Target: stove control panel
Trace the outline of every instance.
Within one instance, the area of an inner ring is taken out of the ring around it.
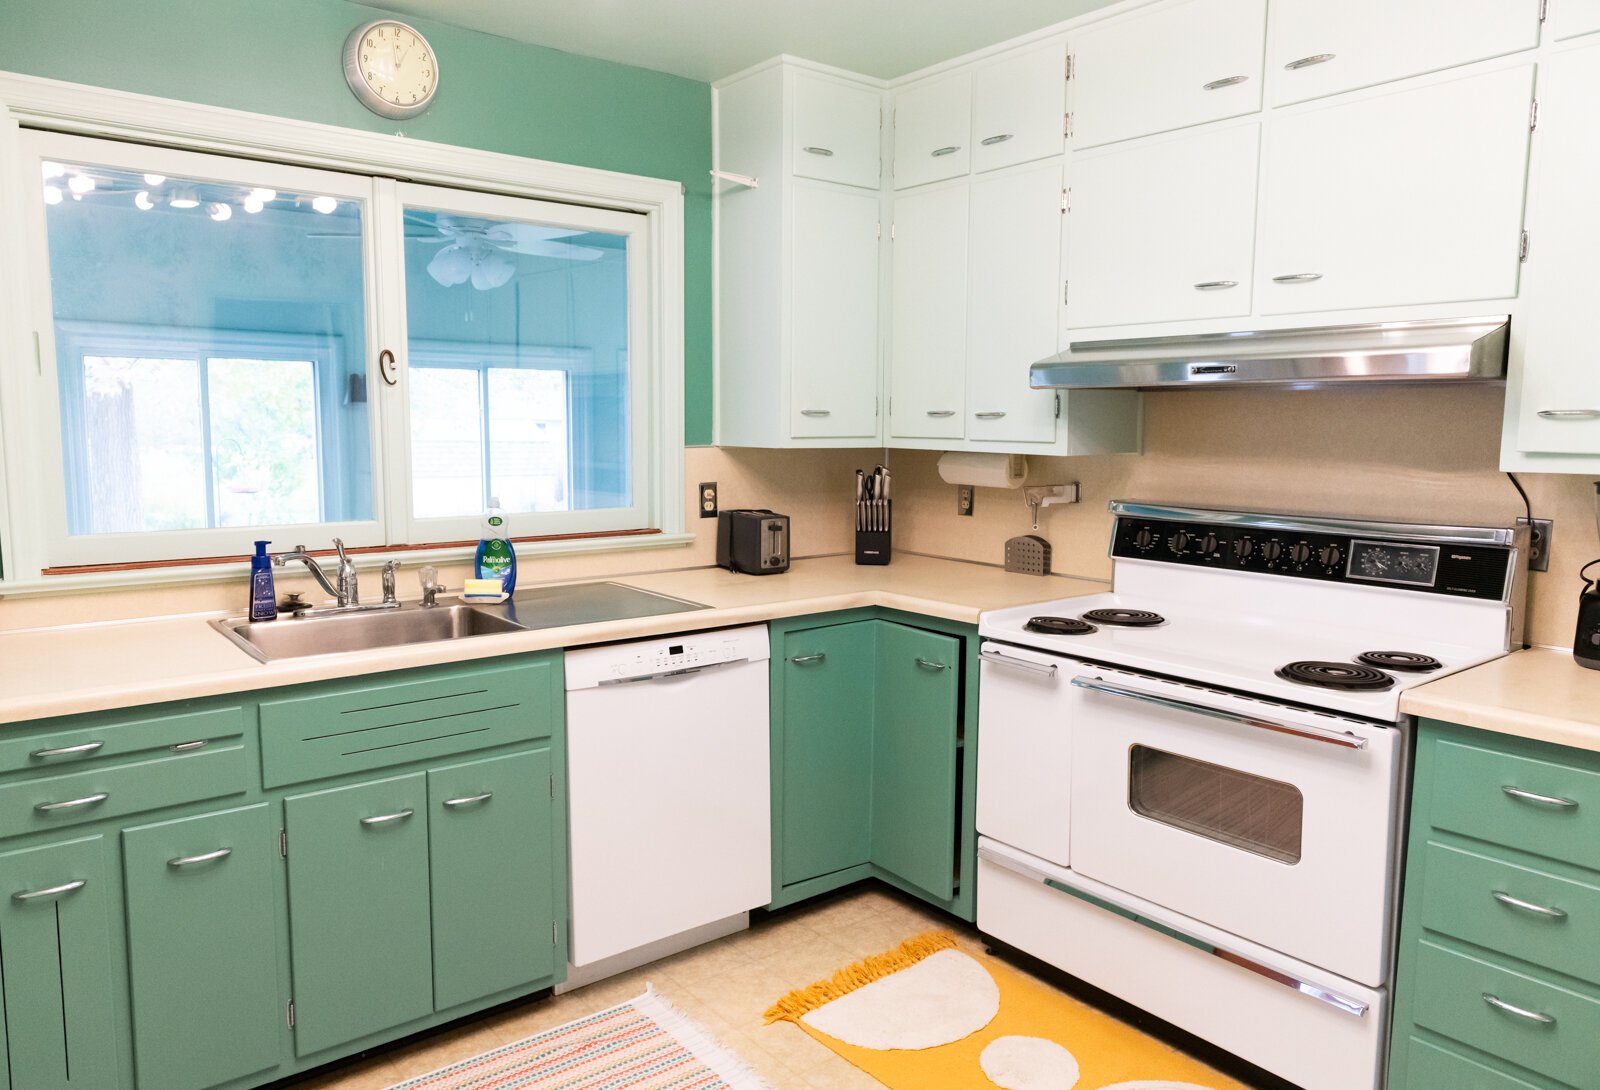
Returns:
[[[1111,552],[1114,557],[1270,574],[1281,576],[1495,600],[1505,599],[1512,574],[1513,549],[1502,546],[1439,544],[1314,532],[1282,531],[1256,526],[1169,521],[1121,515],[1116,521]]]

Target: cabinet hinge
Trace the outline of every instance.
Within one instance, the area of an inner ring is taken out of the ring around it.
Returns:
[[[558,923],[552,921],[552,945],[559,945],[559,936]]]
[[[1070,138],[1073,134],[1073,114],[1067,111],[1064,116],[1063,134],[1065,138]]]
[[[1071,187],[1062,189],[1061,210],[1063,214],[1071,212]]]
[[[874,403],[874,415],[876,419],[879,415],[881,398],[875,396]]]
[[[296,1027],[296,1020],[295,1003],[291,998],[287,1005],[287,1026],[292,1029]]]
[[[36,368],[36,374],[42,376],[42,360],[41,339],[38,331],[34,330],[32,336],[34,353]]]
[[[286,859],[287,855],[287,836],[286,829],[280,829],[279,842],[279,846],[280,858]]]
[[[1058,421],[1061,417],[1061,409],[1062,401],[1061,394],[1059,391],[1054,394],[1054,416]]]
[[[1530,131],[1536,131],[1538,126],[1539,114],[1539,101],[1536,97],[1531,103],[1529,122]]]
[[[1065,80],[1070,81],[1074,78],[1075,64],[1075,58],[1073,54],[1067,53],[1065,63]]]
[[[882,226],[880,221],[876,226],[876,238],[881,241],[882,235]]]
[[[1525,230],[1521,232],[1519,247],[1519,261],[1526,262],[1529,254],[1529,233]]]
[[[1064,280],[1063,283],[1062,306],[1068,305],[1069,297],[1070,281]]]
[[[551,799],[556,799],[556,787],[553,772],[549,776],[549,795]]]
[[[1539,21],[1544,24],[1547,20],[1549,4],[1549,0],[1541,0],[1539,8]]]

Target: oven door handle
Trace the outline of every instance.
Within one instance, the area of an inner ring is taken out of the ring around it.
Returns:
[[[1042,664],[1006,655],[997,651],[985,650],[980,650],[980,658],[986,661],[1054,678],[1058,671],[1058,666],[1054,664]]]
[[[1078,676],[1071,680],[1073,686],[1176,710],[1350,749],[1366,749],[1367,740],[1352,732],[1331,730],[1307,725],[1297,726],[1180,700],[1117,685],[1109,684],[1100,679]]]

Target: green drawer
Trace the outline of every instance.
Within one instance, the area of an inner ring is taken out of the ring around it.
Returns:
[[[1427,942],[1421,942],[1416,959],[1413,1008],[1415,1023],[1518,1065],[1578,1087],[1595,1087],[1596,1042],[1600,1042],[1600,1002],[1575,992]],[[1547,1024],[1494,1008],[1486,996],[1554,1020]]]
[[[1600,985],[1600,888],[1440,843],[1429,842],[1424,852],[1423,923],[1429,929]],[[1561,915],[1539,912],[1543,907]]]
[[[244,746],[236,744],[205,748],[146,761],[96,767],[57,776],[32,778],[0,787],[0,837],[22,835],[191,802],[242,793],[251,786]]]
[[[1547,1090],[1548,1084],[1532,1083],[1497,1070],[1413,1035],[1408,1042],[1410,1061],[1405,1086],[1395,1090]]]
[[[213,743],[242,735],[246,725],[245,710],[237,705],[200,711],[141,717],[119,716],[87,727],[83,718],[74,719],[58,730],[0,737],[0,774],[76,766],[88,761],[209,741]]]
[[[260,705],[261,743],[264,787],[270,788],[507,744],[549,737],[560,721],[563,692],[560,655],[550,655],[506,665],[430,671],[413,681],[375,680],[347,683],[306,695],[266,701]]]
[[[1600,773],[1561,763],[1518,756],[1440,738],[1436,744],[1434,782],[1430,813],[1434,827],[1600,871]],[[1556,801],[1542,802],[1526,796],[1537,796]]]

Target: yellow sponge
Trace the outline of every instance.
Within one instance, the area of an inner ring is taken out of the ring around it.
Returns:
[[[463,594],[467,597],[491,597],[498,598],[504,593],[502,581],[498,579],[465,579]]]

